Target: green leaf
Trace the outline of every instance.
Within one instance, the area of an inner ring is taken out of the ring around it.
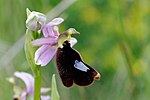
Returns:
[[[59,94],[57,90],[56,79],[55,78],[55,74],[53,74],[52,79],[52,87],[51,85],[52,90],[51,95],[51,100],[60,100],[60,98]]]
[[[26,58],[28,63],[31,68],[33,72],[34,76],[39,76],[40,74],[40,69],[39,71],[40,67],[40,66],[35,65],[34,58],[34,54],[35,50],[32,45],[31,43],[32,31],[27,29],[26,32],[25,46],[24,46]]]

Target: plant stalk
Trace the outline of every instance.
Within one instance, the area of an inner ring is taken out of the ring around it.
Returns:
[[[42,76],[41,66],[37,66],[38,70],[38,74],[35,74],[34,79],[34,100],[41,100],[40,94],[41,84],[42,77],[41,74]]]

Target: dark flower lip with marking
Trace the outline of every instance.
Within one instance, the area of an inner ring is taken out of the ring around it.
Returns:
[[[58,25],[62,23],[65,20],[62,18],[55,18],[47,24],[42,26],[42,30],[41,28],[44,37],[42,37],[38,39],[32,41],[32,45],[35,46],[39,46],[41,47],[37,49],[34,56],[34,60],[36,65],[45,66],[50,62],[55,55],[56,55],[56,63],[59,74],[63,84],[67,87],[71,87],[73,84],[74,83],[80,86],[86,86],[91,84],[95,80],[100,79],[100,74],[94,69],[84,62],[81,57],[79,52],[71,48],[77,43],[77,42],[76,38],[71,37],[71,35],[76,34],[80,34],[76,29],[72,28],[70,28],[66,31],[60,34],[59,31]]]
[[[70,43],[67,41],[66,40],[63,44],[63,48],[58,47],[56,54],[56,63],[59,75],[61,79],[63,84],[67,87],[71,87],[73,84],[74,83],[80,86],[87,86],[93,83],[94,80],[99,80],[100,78],[100,74],[94,69],[85,63],[83,61],[78,51],[75,50],[70,47]]]

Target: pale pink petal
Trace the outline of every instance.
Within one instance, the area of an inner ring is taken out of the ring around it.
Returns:
[[[56,33],[57,32],[55,35],[53,31],[53,26],[56,26],[62,23],[64,20],[63,18],[56,18],[54,19],[50,22],[44,26],[43,27],[42,29],[44,37],[46,37],[50,36],[55,37],[59,35],[58,33],[59,33],[57,30],[59,29],[56,29]],[[55,32],[55,29],[54,30]]]
[[[49,35],[48,31],[48,27],[46,27],[46,25],[42,27],[42,30],[44,37],[48,37]]]
[[[52,59],[56,53],[56,49],[53,47],[49,46],[49,48],[41,55],[39,59],[41,59],[41,66],[46,66]]]
[[[41,96],[41,100],[50,100],[50,96]]]
[[[70,42],[72,48],[77,42],[77,39],[73,38],[72,39],[71,37]]]
[[[43,66],[46,66],[54,56],[56,52],[56,48],[55,48],[52,46],[46,45],[44,45],[40,47],[35,53],[35,64]]]
[[[45,25],[45,27],[44,25],[42,29],[44,37],[53,37],[53,33],[54,35],[53,31],[52,26]]]
[[[60,24],[65,20],[62,18],[56,18],[54,19],[46,25],[53,26],[55,25],[55,26]]]
[[[57,42],[56,38],[48,37],[44,37],[46,38],[35,39],[37,40],[32,41],[32,45],[35,46],[48,45],[55,45]]]
[[[26,86],[26,90],[28,94],[33,95],[34,91],[34,79],[32,75],[24,72],[15,72],[14,75],[18,78],[19,78],[24,82]]]
[[[59,36],[58,27],[57,26],[53,26],[45,25],[42,29],[44,37],[58,37]]]
[[[48,30],[49,37],[55,37],[54,30],[53,32],[53,27],[52,26],[50,27],[49,25]]]
[[[43,28],[43,33],[46,34],[48,34],[48,36],[47,35],[43,35],[48,37],[56,38],[60,35],[59,31],[58,26],[53,26],[55,27],[47,27],[46,30]],[[48,33],[46,33],[46,32],[47,32]]]
[[[21,100],[26,100],[27,92],[28,91],[24,90],[21,95]]]
[[[55,36],[59,36],[60,35],[58,26],[54,26],[54,32]]]
[[[35,53],[35,55],[34,60],[36,65],[41,65],[41,62],[39,58],[40,58],[41,54],[45,52],[45,50],[47,50],[49,46],[50,45],[44,45],[40,47]]]
[[[41,88],[41,93],[45,93],[50,91],[50,88]]]

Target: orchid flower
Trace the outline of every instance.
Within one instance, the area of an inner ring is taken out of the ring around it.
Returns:
[[[45,66],[49,63],[56,53],[58,47],[62,47],[63,42],[66,40],[70,41],[71,47],[77,43],[77,40],[76,39],[71,37],[70,35],[73,34],[79,34],[79,32],[78,32],[73,28],[68,29],[67,31],[61,34],[60,34],[58,30],[58,26],[56,26],[60,24],[65,20],[61,18],[56,18],[54,19],[50,22],[42,27],[43,36],[45,37],[38,39],[37,39],[33,41],[32,40],[32,45],[35,46],[40,46],[40,47],[35,53],[35,58],[34,56],[35,64],[43,66]]]
[[[14,75],[15,77],[19,78],[25,83],[26,87],[25,89],[21,89],[20,87],[16,85],[14,79],[12,78],[9,79],[9,82],[13,83],[15,85],[14,88],[15,95],[14,96],[14,100],[16,99],[19,100],[17,99],[22,100],[28,100],[26,99],[27,97],[31,99],[29,100],[33,100],[34,92],[34,79],[32,75],[28,73],[24,72],[15,72]],[[41,94],[45,93],[51,90],[49,89],[51,88],[41,88]],[[41,96],[41,100],[50,100],[50,96]]]
[[[31,12],[27,7],[26,13],[27,11],[27,18],[26,23],[26,27],[31,30],[36,31],[41,30],[42,26],[45,25],[46,19],[46,15],[43,14],[38,12],[33,11]]]

